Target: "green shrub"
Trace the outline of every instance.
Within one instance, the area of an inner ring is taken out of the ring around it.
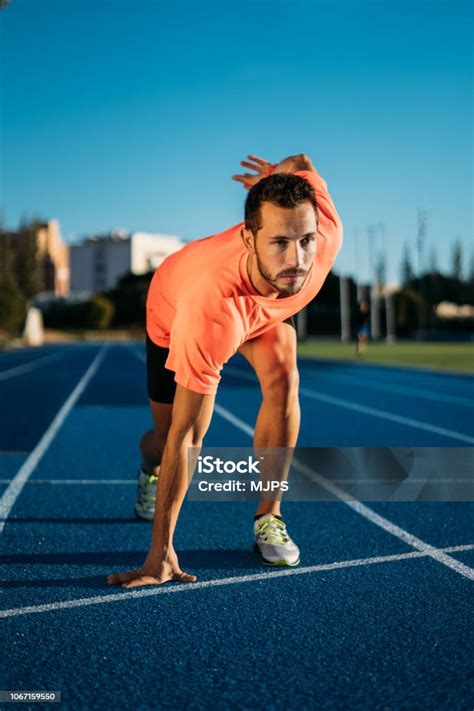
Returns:
[[[394,294],[394,305],[396,317],[396,327],[397,335],[407,335],[418,329],[423,328],[427,324],[429,317],[429,307],[419,293],[409,288],[404,288]]]
[[[26,316],[26,301],[19,290],[5,286],[0,286],[0,327],[10,330],[15,331],[19,330]]]
[[[47,306],[44,310],[44,321],[45,327],[50,328],[94,329],[103,330],[109,328],[113,318],[115,310],[114,304],[108,299],[102,296],[97,295],[84,302],[69,303],[63,300],[55,302]]]
[[[114,304],[108,299],[102,296],[93,296],[85,305],[85,324],[87,328],[102,330],[108,329],[114,316],[115,310]]]
[[[115,289],[106,292],[106,297],[110,299],[115,307],[115,313],[113,323],[114,326],[123,327],[144,325],[146,318],[146,304],[147,294],[150,282],[154,272],[151,272],[143,275],[136,275],[129,273],[123,276]]]

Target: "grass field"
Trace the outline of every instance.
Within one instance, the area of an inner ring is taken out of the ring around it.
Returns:
[[[407,341],[389,344],[384,342],[370,343],[360,361],[365,363],[420,367],[446,371],[474,373],[474,343],[451,343]],[[114,341],[144,340],[144,330],[139,328],[132,330],[89,331],[74,329],[57,331],[45,329],[45,342],[49,344],[74,341]],[[336,340],[310,339],[298,345],[298,355],[304,357],[342,360],[358,362],[354,341],[344,343]],[[0,332],[0,348],[10,349],[14,344],[19,347],[24,345],[20,338],[13,339]]]
[[[422,367],[443,370],[461,372],[474,372],[474,343],[405,342],[395,343],[369,343],[365,353],[360,360],[367,363]],[[298,355],[305,357],[323,358],[358,361],[354,342],[345,343],[334,341],[324,341],[311,339],[298,345]]]

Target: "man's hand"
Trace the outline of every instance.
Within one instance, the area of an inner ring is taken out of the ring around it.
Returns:
[[[248,161],[241,161],[240,165],[250,169],[256,171],[256,176],[250,173],[246,173],[232,176],[232,179],[242,183],[245,189],[248,190],[259,182],[263,178],[268,176],[275,166],[275,165],[263,159],[251,154],[247,155]]]
[[[124,588],[132,588],[147,585],[158,585],[170,581],[191,583],[196,581],[196,576],[183,572],[180,568],[176,554],[174,551],[167,553],[161,562],[154,562],[148,557],[143,565],[140,569],[111,575],[107,577],[107,585],[114,585],[120,584]]]
[[[242,183],[245,189],[248,190],[259,182],[263,178],[273,173],[294,173],[301,170],[305,170],[316,171],[316,170],[310,158],[304,154],[300,154],[286,158],[281,161],[277,164],[273,164],[263,159],[249,153],[247,161],[241,161],[241,165],[254,170],[257,174],[246,173],[232,176],[232,179]]]
[[[273,173],[293,173],[304,170],[315,171],[316,170],[310,158],[304,154],[298,154],[298,155],[287,157],[275,166]]]

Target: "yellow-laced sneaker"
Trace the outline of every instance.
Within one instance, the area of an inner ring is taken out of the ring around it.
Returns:
[[[140,518],[149,521],[153,521],[155,510],[156,489],[158,478],[156,475],[146,473],[141,467],[140,469],[138,479],[137,498],[134,509],[135,515]]]
[[[254,521],[254,533],[255,547],[260,554],[262,563],[266,565],[277,566],[296,566],[300,561],[299,549],[289,536],[284,521],[272,514],[265,514]]]

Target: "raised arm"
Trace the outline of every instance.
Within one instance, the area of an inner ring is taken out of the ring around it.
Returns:
[[[317,171],[311,160],[306,154],[300,154],[288,157],[275,164],[249,153],[248,160],[241,161],[240,165],[255,171],[256,174],[246,173],[233,175],[232,179],[242,183],[244,188],[248,190],[260,181],[262,178],[267,177],[273,173],[295,173],[298,171]]]
[[[189,483],[188,447],[200,448],[211,420],[215,396],[199,394],[178,384],[174,401],[172,421],[161,463],[157,489],[155,513],[150,551],[141,569],[111,575],[106,579],[109,585],[120,584],[126,588],[159,584],[169,581],[194,582],[196,577],[181,571],[173,544],[173,537],[178,517]]]

